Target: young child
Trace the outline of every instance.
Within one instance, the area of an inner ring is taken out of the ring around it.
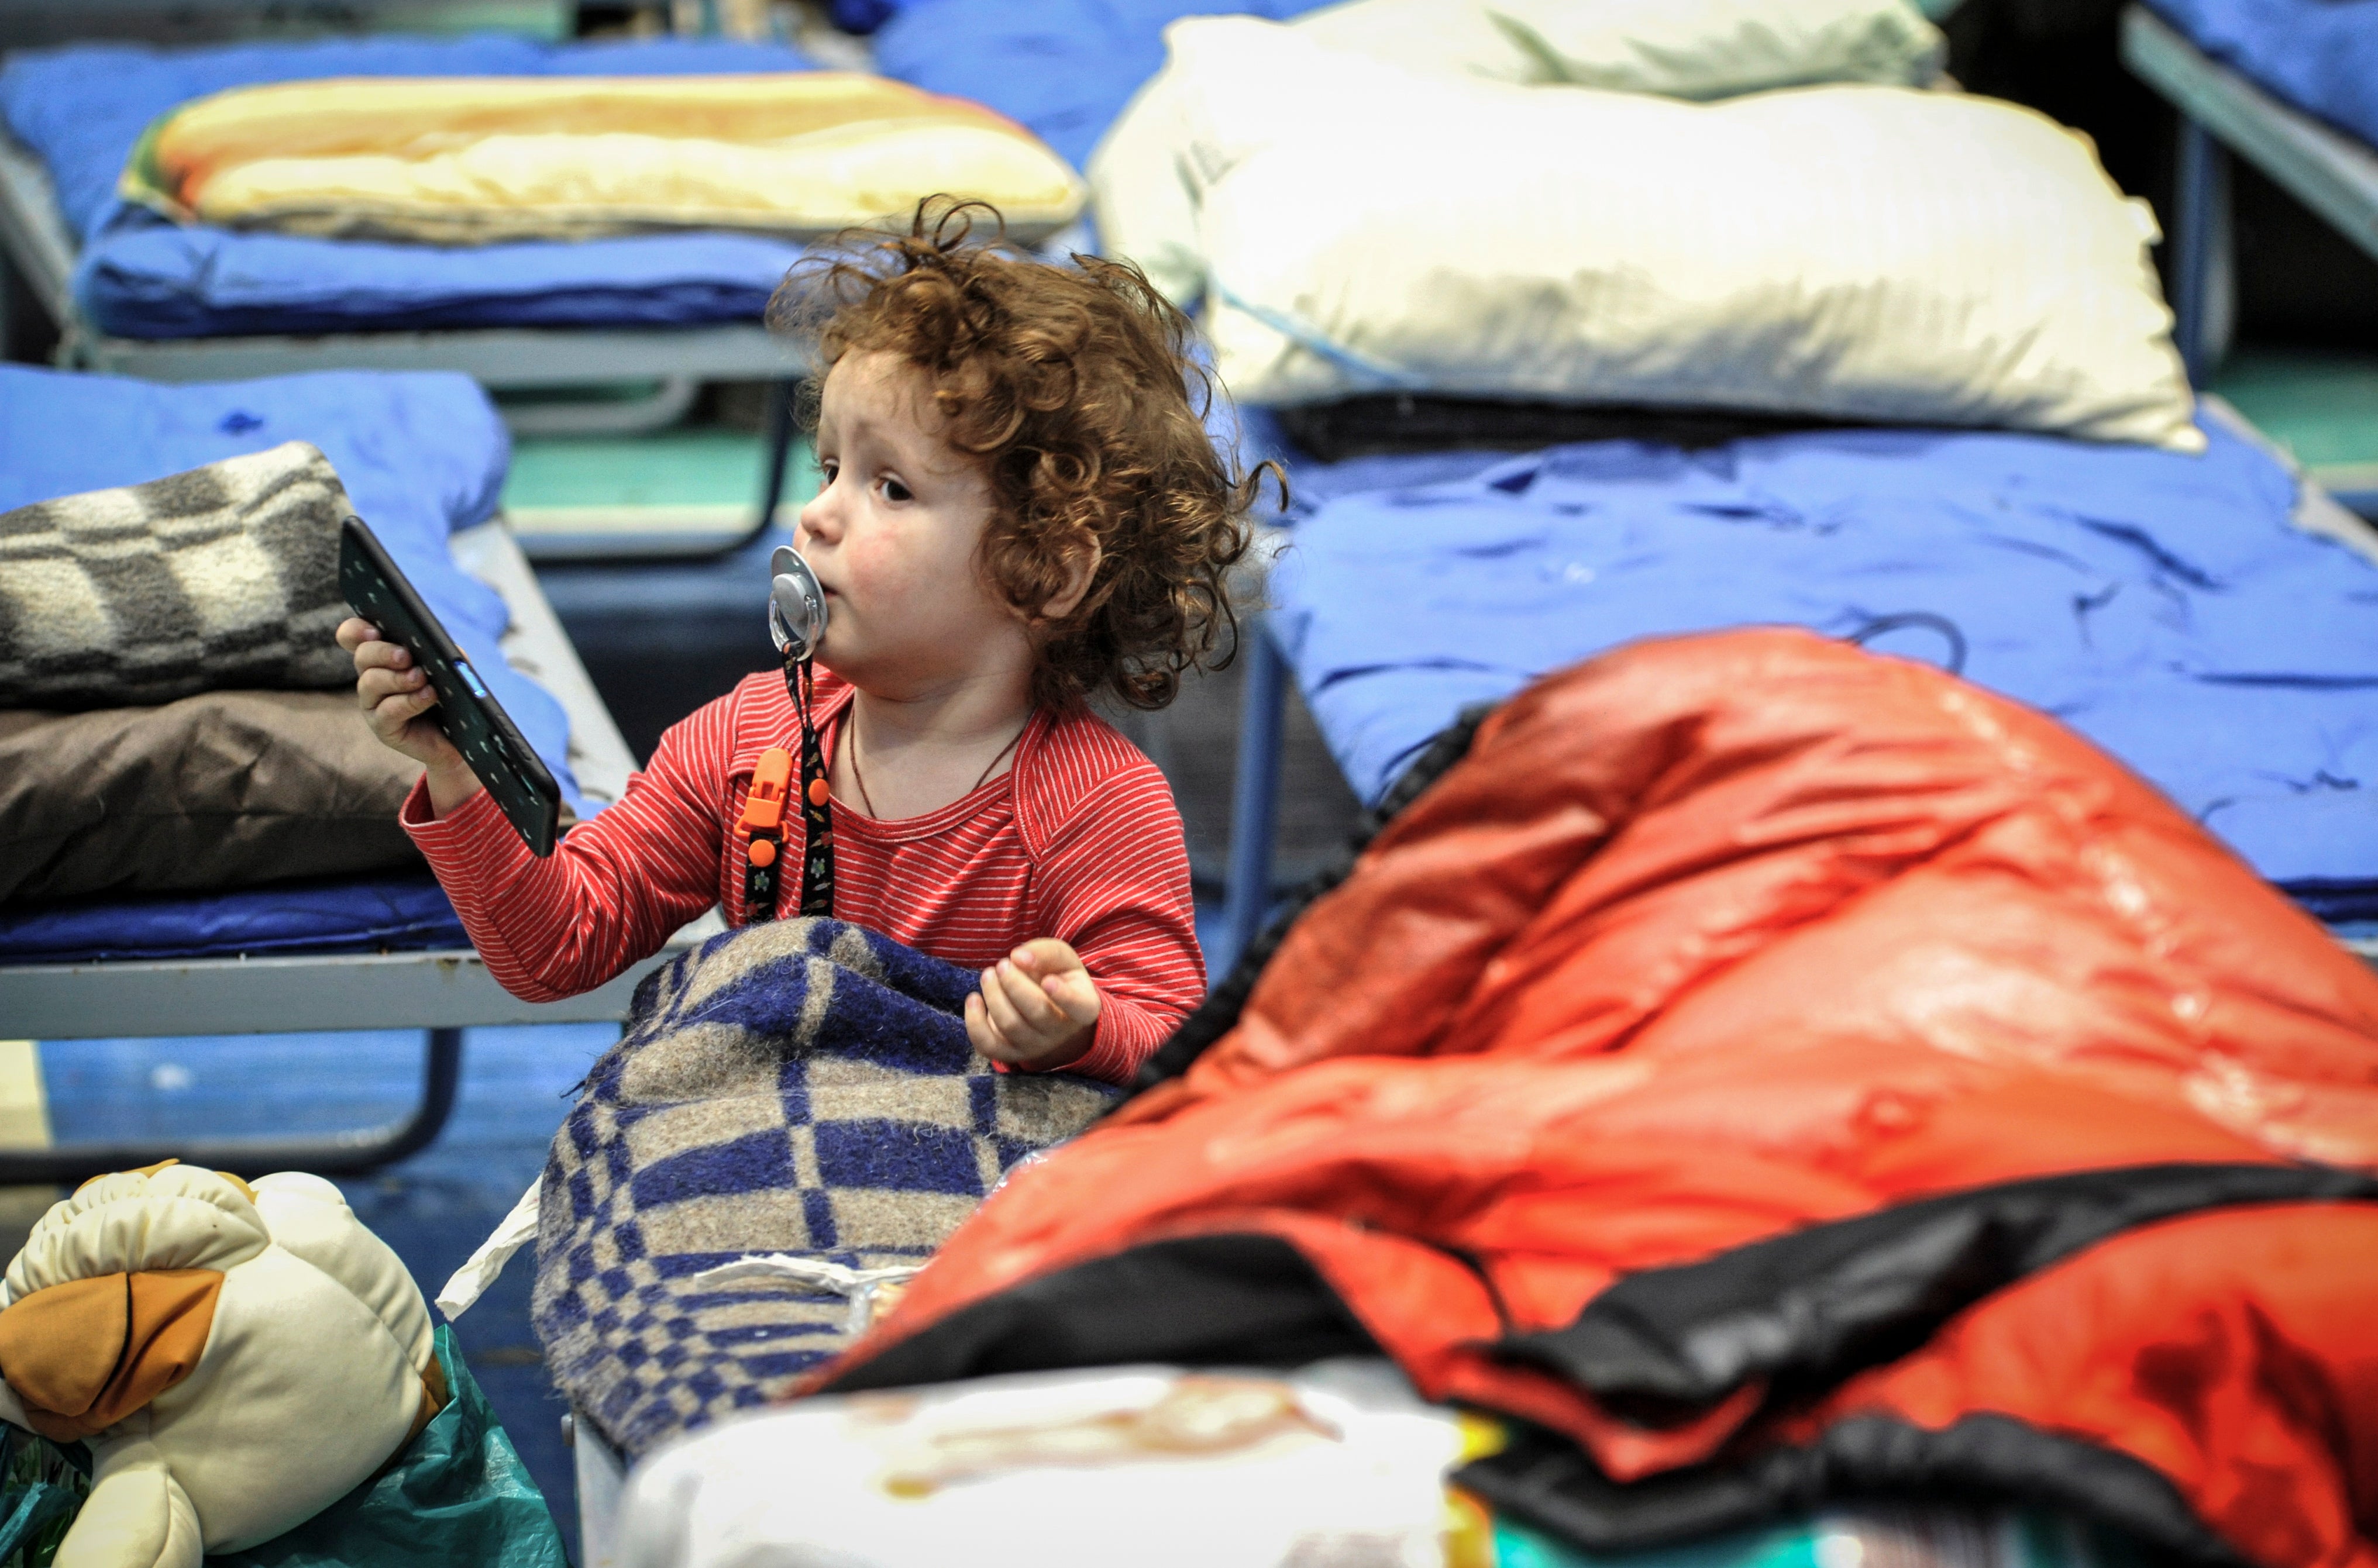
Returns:
[[[1159,770],[1086,705],[1101,689],[1142,709],[1163,706],[1229,617],[1222,575],[1243,553],[1256,474],[1239,476],[1214,449],[1192,400],[1187,323],[1132,268],[1085,257],[1063,269],[970,242],[966,209],[921,208],[907,237],[882,240],[793,284],[814,317],[823,384],[815,436],[823,488],[799,513],[798,541],[829,601],[811,711],[826,749],[835,858],[834,914],[981,974],[965,1022],[979,1052],[1013,1069],[1067,1070],[1125,1083],[1204,991],[1182,822]],[[515,996],[543,1001],[605,983],[715,903],[744,925],[745,838],[735,832],[763,750],[799,751],[799,722],[781,671],[757,674],[669,730],[618,805],[569,832],[549,859],[534,858],[426,712],[435,700],[405,651],[353,618],[337,634],[355,658],[360,702],[379,738],[428,768],[401,813],[492,972]],[[789,873],[801,864],[799,813],[788,812],[781,860]]]

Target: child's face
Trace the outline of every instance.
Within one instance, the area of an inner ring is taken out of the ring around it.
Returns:
[[[943,443],[921,375],[901,358],[878,353],[853,353],[835,364],[823,385],[816,449],[824,487],[799,513],[796,541],[826,592],[831,614],[819,661],[863,689],[882,696],[912,697],[1015,664],[1028,668],[1032,650],[1024,618],[993,593],[978,567],[977,551],[992,511],[991,491],[979,464]]]

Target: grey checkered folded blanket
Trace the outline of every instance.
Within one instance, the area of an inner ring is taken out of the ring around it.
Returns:
[[[144,484],[66,497],[0,513],[0,706],[76,709],[157,704],[215,689],[330,688],[353,683],[353,664],[332,638],[346,612],[337,576],[340,523],[351,507],[328,460],[310,444],[293,442]]]
[[[1081,1131],[1120,1091],[1076,1076],[994,1072],[967,1045],[961,1010],[978,977],[859,928],[826,919],[790,919],[732,930],[656,971],[638,991],[627,1036],[598,1061],[553,1143],[542,1189],[533,1319],[557,1385],[628,1454],[734,1409],[765,1402],[842,1346],[849,1315],[845,1297],[760,1270],[724,1281],[701,1275],[751,1255],[780,1253],[863,1270],[923,1261],[977,1205],[1013,1163]]]

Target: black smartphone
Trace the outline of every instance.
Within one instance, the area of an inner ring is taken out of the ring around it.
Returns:
[[[438,699],[429,712],[537,856],[551,855],[559,829],[560,793],[550,772],[366,523],[352,515],[342,525],[340,581],[346,602],[355,614],[378,627],[383,638],[406,647],[427,677]]]

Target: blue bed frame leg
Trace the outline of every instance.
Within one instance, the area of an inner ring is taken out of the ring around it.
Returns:
[[[2175,181],[2172,285],[2176,343],[2192,384],[2200,388],[2210,374],[2211,328],[2216,246],[2223,237],[2216,229],[2227,223],[2226,150],[2199,121],[2181,115]]]
[[[1209,973],[1218,978],[1228,972],[1261,932],[1269,906],[1279,785],[1280,752],[1287,675],[1286,661],[1262,616],[1250,616],[1243,628],[1245,659],[1232,810],[1228,882],[1219,950],[1208,955]]]

